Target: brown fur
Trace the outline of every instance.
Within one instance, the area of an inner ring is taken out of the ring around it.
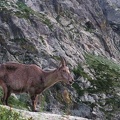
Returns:
[[[3,89],[4,94],[2,99],[1,99],[4,104],[8,105],[8,99],[12,92],[13,93],[19,93],[24,92],[29,93],[32,101],[32,110],[35,111],[36,109],[37,95],[41,93],[43,91],[50,87],[56,83],[60,81],[62,81],[68,84],[73,81],[73,79],[70,75],[69,69],[66,66],[65,60],[62,58],[61,57],[61,62],[62,66],[54,70],[49,71],[44,71],[39,67],[38,66],[33,64],[29,65],[22,64],[18,63],[12,63],[10,62],[3,64],[0,65],[0,85]]]

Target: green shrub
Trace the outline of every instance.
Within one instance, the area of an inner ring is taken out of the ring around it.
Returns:
[[[15,108],[22,109],[28,109],[27,104],[27,100],[23,100],[25,101],[17,99],[13,96],[10,96],[8,100],[8,104],[13,107]],[[1,88],[0,89],[0,99],[3,95],[3,92]],[[0,104],[3,104],[1,102],[1,98],[0,100]],[[24,95],[20,95],[22,96],[23,99],[24,97]],[[0,118],[0,120],[1,120],[1,119]]]
[[[78,64],[78,65],[73,71],[77,79],[80,76],[89,81],[91,85],[87,88],[84,89],[84,90],[79,87],[81,86],[73,84],[73,86],[76,90],[77,92],[80,96],[84,94],[84,92],[87,92],[91,94],[98,94],[103,93],[107,96],[106,97],[105,99],[101,98],[99,98],[98,102],[94,103],[97,105],[98,103],[101,107],[101,109],[105,114],[107,119],[108,118],[112,118],[112,115],[114,115],[114,111],[115,112],[120,110],[120,96],[118,94],[120,91],[120,64],[115,63],[111,60],[109,60],[106,58],[101,56],[97,56],[89,54],[86,54],[85,56],[86,62],[85,64],[87,68],[94,77],[92,77],[87,73],[84,70],[82,66],[83,65]],[[107,106],[112,106],[112,109],[107,111],[105,108]],[[105,104],[103,104],[103,101],[105,101]],[[77,82],[76,84],[78,84]],[[89,104],[90,106],[90,103]]]
[[[102,92],[111,93],[113,91],[115,91],[115,88],[119,88],[120,86],[120,65],[116,63],[112,62],[114,61],[109,60],[106,58],[100,56],[96,56],[88,54],[84,57],[86,58],[86,62],[89,66],[89,68],[91,72],[94,76],[94,80],[89,79],[92,84],[92,85],[96,87],[98,92]]]
[[[19,113],[11,110],[9,110],[0,106],[0,120],[25,120],[27,119],[22,118]]]
[[[15,14],[19,17],[30,18],[28,17],[32,14],[34,14],[32,9],[25,4],[25,3],[19,1],[15,4],[17,4],[18,8],[19,11],[15,12]]]

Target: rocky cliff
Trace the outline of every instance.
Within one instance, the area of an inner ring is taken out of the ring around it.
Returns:
[[[0,62],[3,63],[7,61],[14,61],[22,63],[33,63],[38,65],[42,68],[52,68],[56,67],[59,61],[58,57],[59,55],[64,56],[72,70],[80,64],[85,62],[85,53],[90,53],[97,56],[100,55],[117,62],[120,60],[119,52],[120,52],[120,14],[120,3],[116,0],[59,0],[21,0],[1,0],[0,3]],[[75,88],[75,86],[71,87],[66,87],[59,83],[44,93],[44,110],[46,110],[55,113],[61,114],[66,111],[64,110],[69,108],[69,114],[95,119],[97,118],[101,119],[105,119],[105,114],[103,111],[101,112],[99,105],[91,107],[92,103],[97,103],[102,96],[102,98],[106,97],[105,94],[100,95],[96,94],[90,94],[88,93],[80,96]],[[72,102],[72,106],[69,106],[63,99],[61,94],[66,88],[70,94],[70,98]],[[81,77],[76,77],[76,81],[81,81],[81,83],[77,83],[78,86],[85,88],[90,86],[89,82],[85,78]],[[119,114],[116,110],[114,117],[115,119],[120,118]],[[86,101],[90,103],[90,105],[85,103]]]

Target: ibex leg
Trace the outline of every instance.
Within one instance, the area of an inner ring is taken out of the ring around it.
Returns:
[[[33,95],[31,96],[32,106],[32,111],[37,112],[36,107],[36,106],[38,99],[38,95]]]
[[[2,83],[3,93],[3,98],[1,100],[3,104],[6,104],[6,102],[5,102],[7,97],[8,89],[6,85],[4,84],[6,83]]]
[[[8,87],[7,91],[8,89],[7,94],[5,100],[5,104],[8,105],[8,98],[10,97],[11,93],[10,89]]]

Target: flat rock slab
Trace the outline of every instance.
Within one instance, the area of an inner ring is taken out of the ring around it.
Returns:
[[[21,116],[24,116],[22,117],[27,119],[27,118],[31,119],[30,118],[33,120],[89,120],[86,118],[78,117],[74,116],[64,115],[59,115],[50,113],[36,112],[32,112],[24,110],[14,109],[16,108],[11,108],[7,106],[0,105],[0,106],[5,108],[8,109],[9,109],[16,112],[20,113]]]

